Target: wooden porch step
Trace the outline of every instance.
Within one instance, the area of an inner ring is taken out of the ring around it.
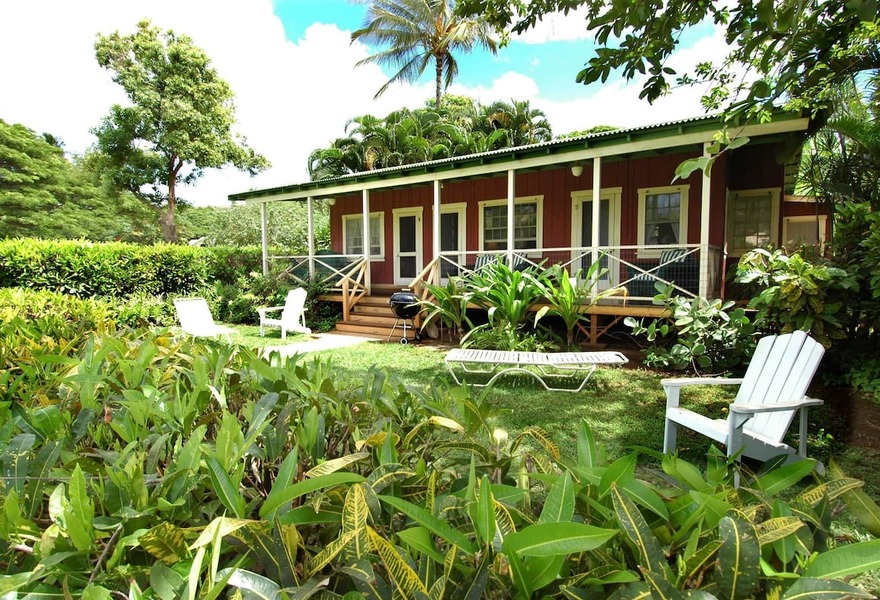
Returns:
[[[393,313],[390,307],[387,303],[380,305],[374,305],[359,303],[352,308],[352,314],[367,314],[381,316],[393,316]]]
[[[355,312],[351,314],[347,322],[353,323],[364,324],[393,327],[397,318],[389,310],[387,314],[382,315],[376,314]]]
[[[336,331],[344,333],[350,333],[356,335],[371,336],[383,339],[387,339],[393,328],[393,324],[385,326],[362,322],[346,321],[341,321],[336,324]],[[403,337],[403,330],[402,326],[398,326],[393,332],[392,341],[397,340]],[[407,339],[414,340],[417,331],[408,327],[407,332]]]

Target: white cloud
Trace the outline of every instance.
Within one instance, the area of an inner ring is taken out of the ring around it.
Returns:
[[[227,194],[252,189],[278,186],[307,180],[306,160],[309,153],[343,135],[343,124],[351,117],[368,113],[380,116],[402,106],[417,107],[433,96],[433,83],[427,76],[423,84],[394,86],[376,102],[372,97],[387,78],[377,66],[353,67],[369,53],[361,43],[350,44],[350,33],[333,25],[313,24],[300,40],[287,41],[281,22],[272,10],[272,0],[135,0],[91,0],[77,3],[64,0],[30,0],[4,4],[0,28],[0,55],[17,59],[5,61],[4,91],[0,96],[0,118],[62,137],[69,151],[80,153],[95,141],[88,130],[97,125],[113,103],[126,102],[120,88],[112,82],[110,73],[97,67],[93,48],[96,35],[116,31],[133,32],[138,21],[148,17],[160,28],[188,34],[212,59],[221,76],[229,82],[236,95],[238,132],[246,136],[250,145],[268,157],[274,167],[253,179],[232,169],[212,170],[194,186],[181,190],[182,195],[200,205],[225,204]],[[467,87],[455,83],[449,92],[470,95],[485,103],[496,100],[527,99],[546,112],[557,134],[598,124],[639,125],[699,114],[698,91],[677,90],[671,98],[661,99],[652,107],[637,99],[639,84],[614,83],[584,89],[593,94],[573,101],[548,101],[533,78],[509,69],[485,86]],[[547,25],[556,39],[583,28],[582,19],[573,14]],[[696,62],[719,50],[713,37],[673,60]]]
[[[181,190],[181,195],[201,205],[226,203],[228,193],[307,180],[306,161],[309,152],[343,135],[344,122],[352,116],[367,113],[382,115],[402,105],[418,106],[434,94],[431,85],[395,86],[376,102],[372,97],[386,79],[377,66],[353,67],[356,62],[368,55],[362,44],[349,44],[350,33],[331,25],[313,24],[296,43],[286,40],[282,24],[272,11],[272,0],[253,0],[246,3],[234,0],[141,0],[137,1],[97,0],[79,4],[62,0],[33,0],[4,4],[0,42],[0,55],[19,57],[6,63],[5,90],[0,96],[0,118],[62,137],[69,152],[80,153],[95,141],[88,129],[97,126],[112,104],[126,102],[120,87],[112,82],[110,73],[97,66],[93,47],[97,35],[116,31],[133,32],[139,19],[150,18],[158,27],[189,35],[209,55],[221,76],[229,82],[236,95],[238,132],[246,136],[250,145],[268,157],[274,167],[253,179],[232,169],[210,170],[196,185]]]

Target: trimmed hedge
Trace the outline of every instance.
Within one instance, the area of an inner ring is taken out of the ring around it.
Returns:
[[[94,243],[82,240],[62,240],[13,239],[0,242],[0,288],[24,287],[39,290],[49,290],[84,298],[103,296],[120,298],[135,295],[184,295],[195,292],[214,282],[234,285],[241,276],[260,269],[261,250],[257,247],[238,248],[224,247],[207,248],[162,244],[146,246],[123,243]]]

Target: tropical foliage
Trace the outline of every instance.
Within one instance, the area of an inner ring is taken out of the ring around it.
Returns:
[[[490,34],[490,27],[479,17],[464,19],[454,15],[455,0],[372,0],[368,6],[363,27],[352,33],[352,41],[360,40],[370,45],[388,47],[358,62],[358,65],[373,64],[388,65],[399,70],[377,91],[376,98],[383,93],[395,82],[412,82],[417,80],[433,62],[435,83],[435,107],[440,109],[443,90],[451,84],[458,73],[458,62],[455,55],[481,47],[493,53],[497,51],[497,44]]]
[[[640,96],[651,102],[668,92],[674,83],[708,83],[708,90],[702,100],[709,111],[728,106],[734,114],[765,115],[776,99],[787,101],[792,109],[805,109],[822,119],[822,111],[829,108],[839,88],[855,76],[880,69],[880,19],[875,1],[822,0],[769,2],[756,0],[693,2],[682,0],[667,2],[628,3],[605,0],[551,0],[536,2],[521,0],[460,0],[457,11],[462,15],[481,15],[500,30],[522,33],[553,12],[583,8],[587,18],[585,28],[595,36],[598,48],[575,78],[584,85],[607,80],[616,69],[627,79],[643,78]],[[730,44],[728,54],[720,64],[700,62],[692,73],[676,74],[668,59],[687,37],[682,33],[710,20],[724,29],[724,38]]]
[[[440,108],[402,109],[391,113],[382,119],[369,115],[355,117],[346,124],[344,137],[336,139],[329,148],[316,149],[309,157],[309,172],[313,181],[353,173],[489,151],[506,147],[549,141],[552,137],[551,127],[543,112],[531,106],[528,101],[495,102],[485,107],[469,98],[453,96],[445,98]]]
[[[573,278],[560,264],[547,268],[523,263],[516,268],[510,268],[502,256],[463,276],[452,277],[442,286],[428,284],[429,297],[422,302],[425,312],[424,326],[438,321],[467,347],[522,351],[550,349],[558,347],[554,329],[545,317],[556,317],[563,325],[566,347],[575,347],[576,327],[586,324],[589,320],[586,310],[591,304],[611,294],[615,290],[597,291],[596,284],[604,270],[595,262],[586,272],[578,271]],[[487,316],[488,322],[479,323],[468,316],[468,306],[481,308]]]
[[[755,327],[742,307],[736,307],[734,301],[710,300],[702,298],[687,298],[674,294],[673,287],[657,283],[658,293],[653,303],[665,305],[671,317],[654,319],[646,325],[632,317],[625,318],[625,324],[632,328],[634,336],[644,336],[649,344],[645,359],[645,365],[666,370],[687,370],[699,374],[728,372],[742,366],[752,356],[756,343],[754,336]]]
[[[115,186],[127,190],[147,203],[165,209],[161,221],[165,241],[178,242],[175,218],[178,185],[192,183],[202,176],[204,169],[221,167],[230,164],[254,174],[267,167],[268,162],[230,132],[234,123],[233,94],[227,83],[220,78],[204,51],[194,45],[189,37],[176,35],[172,30],[162,33],[147,21],[141,21],[135,34],[125,35],[118,33],[98,37],[95,48],[98,65],[113,72],[113,80],[121,86],[132,104],[128,106],[115,105],[94,132],[98,139],[97,145],[103,165]]]
[[[0,349],[17,348],[17,368],[0,373],[1,430],[0,545],[6,572],[1,580],[7,594],[64,594],[74,597],[198,598],[238,592],[244,598],[325,597],[407,598],[643,596],[741,598],[759,596],[794,598],[812,594],[869,597],[844,579],[880,567],[880,542],[836,539],[828,527],[843,499],[869,528],[880,519],[876,505],[858,491],[861,483],[836,471],[804,487],[795,485],[814,468],[811,461],[744,472],[740,489],[731,486],[735,466],[712,450],[705,472],[676,457],[654,455],[663,468],[661,484],[643,480],[636,452],[609,462],[587,423],[579,428],[576,454],[564,457],[541,429],[530,428],[515,437],[491,427],[492,409],[481,397],[440,384],[416,391],[397,384],[383,370],[351,378],[328,362],[260,358],[247,351],[177,339],[163,332],[116,330],[70,337],[61,345],[36,328],[15,319],[0,328]]]
[[[98,241],[114,240],[151,243],[161,239],[155,213],[127,192],[117,192],[104,186],[90,153],[71,162],[65,157],[61,141],[48,134],[39,135],[21,124],[8,124],[0,119],[0,237],[83,238]]]

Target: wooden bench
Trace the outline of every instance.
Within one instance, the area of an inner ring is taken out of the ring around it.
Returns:
[[[475,374],[492,375],[487,383],[471,383],[476,387],[484,387],[490,385],[501,376],[517,372],[526,373],[534,377],[549,391],[581,392],[598,365],[622,365],[629,361],[621,352],[612,351],[592,352],[564,352],[558,353],[536,352],[523,352],[468,349],[453,349],[445,356],[445,363],[455,382],[461,385],[464,381],[464,374]],[[545,378],[565,378],[573,376],[583,378],[577,388],[550,387]],[[459,366],[463,372],[460,380],[454,368]]]

